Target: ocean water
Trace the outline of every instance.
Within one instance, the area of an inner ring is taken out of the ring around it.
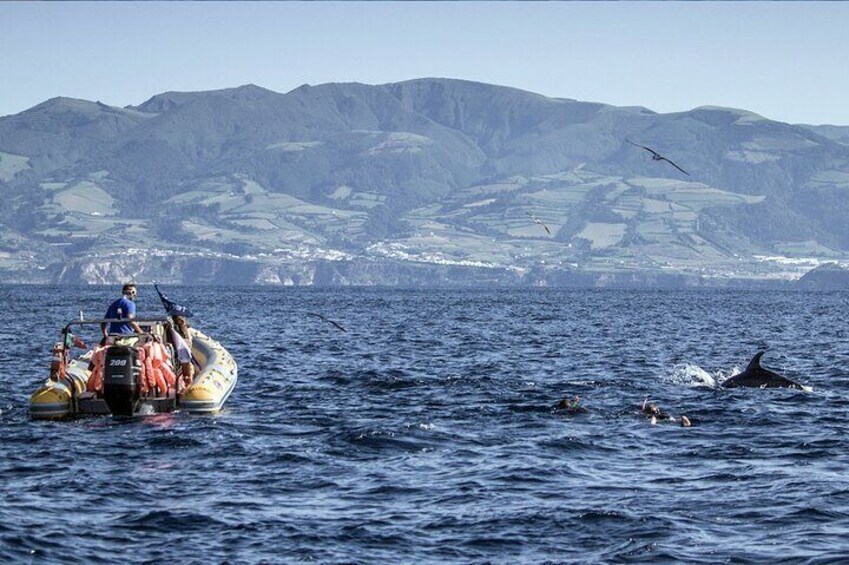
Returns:
[[[7,563],[468,563],[824,563],[849,561],[849,353],[847,342],[849,294],[719,291],[297,289],[285,288],[164,288],[172,299],[195,310],[194,324],[229,348],[239,364],[239,381],[223,412],[207,417],[179,413],[136,419],[86,418],[62,422],[30,421],[27,410],[29,394],[47,377],[51,347],[63,324],[80,316],[100,317],[118,288],[0,286],[0,562]],[[764,365],[806,385],[810,390],[721,389],[716,384],[746,366],[753,353],[765,347]],[[638,409],[647,395],[673,416],[688,415],[694,426],[649,422]],[[161,308],[151,287],[140,287],[139,314],[159,315]],[[554,407],[561,398],[579,394],[587,412],[571,414]],[[322,314],[348,329],[345,333],[309,314]]]

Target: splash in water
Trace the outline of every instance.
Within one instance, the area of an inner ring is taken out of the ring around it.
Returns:
[[[726,376],[720,371],[713,375],[696,364],[686,364],[679,364],[674,366],[671,373],[667,378],[669,381],[680,384],[697,387],[706,387],[717,388]]]

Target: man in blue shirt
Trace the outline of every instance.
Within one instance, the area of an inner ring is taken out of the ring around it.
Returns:
[[[104,317],[106,319],[125,319],[131,321],[125,322],[113,322],[109,323],[109,330],[107,333],[107,323],[102,323],[101,328],[104,338],[109,334],[124,334],[141,333],[142,331],[139,325],[135,322],[131,320],[135,317],[136,307],[134,301],[137,295],[136,285],[133,283],[128,283],[123,286],[122,291],[123,296],[110,305]]]

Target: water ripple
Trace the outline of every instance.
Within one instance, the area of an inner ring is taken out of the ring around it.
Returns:
[[[849,362],[844,295],[710,291],[663,292],[546,290],[447,290],[203,288],[175,287],[168,294],[192,306],[198,326],[230,348],[240,365],[239,382],[224,411],[211,417],[174,414],[138,419],[87,418],[66,422],[30,422],[27,411],[28,395],[46,375],[50,349],[61,325],[79,311],[100,312],[115,291],[104,287],[32,287],[0,285],[2,328],[27,327],[27,341],[8,333],[0,357],[0,493],[0,562],[110,563],[120,559],[132,563],[430,562],[449,563],[829,563],[846,561],[845,539],[849,526],[849,434]],[[717,385],[746,365],[755,351],[768,344],[764,365],[801,381],[811,390],[724,390]],[[653,425],[639,411],[647,396],[677,421]],[[558,408],[558,401],[578,395],[586,411],[574,413]],[[344,334],[306,314],[319,311],[348,328]],[[140,310],[158,313],[154,295],[143,288]],[[680,415],[687,415],[695,426],[681,428]]]

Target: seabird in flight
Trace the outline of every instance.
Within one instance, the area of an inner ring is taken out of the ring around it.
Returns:
[[[550,236],[552,233],[548,226],[538,217],[528,212],[525,213],[532,218],[535,224],[540,224]]]
[[[338,323],[325,317],[322,315],[315,313],[307,312],[308,315],[317,317],[326,322],[330,323],[343,332],[347,332],[345,328],[343,327]]]
[[[665,161],[669,163],[677,169],[685,174],[689,176],[689,173],[680,167],[669,159],[663,156],[653,149],[636,143],[626,138],[625,140],[629,143],[636,146],[644,149],[648,151],[652,154],[652,159],[656,161]]]

